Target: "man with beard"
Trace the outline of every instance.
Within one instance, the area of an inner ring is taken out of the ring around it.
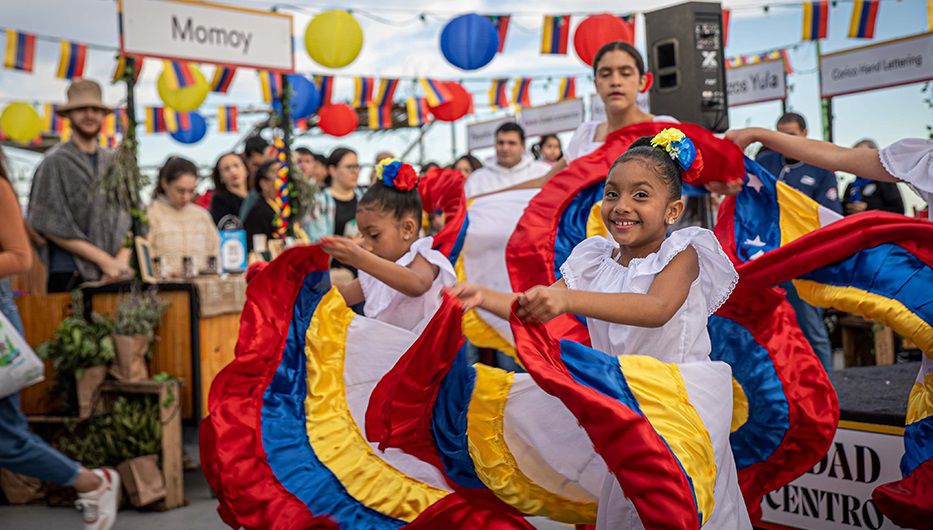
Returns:
[[[98,140],[103,118],[113,110],[103,103],[99,84],[90,80],[78,79],[72,83],[67,92],[68,102],[55,110],[58,114],[69,119],[73,133],[71,139],[52,148],[38,166],[32,182],[27,220],[36,232],[46,239],[46,245],[41,254],[48,268],[48,292],[67,292],[86,281],[119,279],[130,275],[129,259],[132,251],[123,245],[131,223],[129,214],[109,204],[98,183],[109,167],[114,153],[100,146]]]

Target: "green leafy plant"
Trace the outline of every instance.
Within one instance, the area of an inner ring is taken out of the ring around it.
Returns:
[[[169,303],[158,298],[155,288],[142,292],[135,289],[129,294],[123,297],[117,307],[113,332],[118,335],[137,335],[142,334],[151,335],[158,324]]]
[[[153,398],[139,396],[129,397],[121,396],[114,401],[108,414],[97,416],[82,424],[68,426],[54,444],[64,453],[77,460],[87,467],[114,466],[126,460],[147,455],[160,453],[161,447],[162,426],[160,420],[159,406]]]

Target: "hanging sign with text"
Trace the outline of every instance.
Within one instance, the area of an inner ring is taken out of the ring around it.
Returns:
[[[726,77],[728,92],[728,102],[730,107],[786,99],[787,93],[785,66],[783,60],[777,59],[726,69]]]
[[[294,58],[292,42],[293,24],[291,15],[207,3],[172,0],[119,0],[122,54],[256,68],[284,72],[294,72]]]
[[[564,101],[547,105],[522,109],[519,122],[529,137],[575,130],[584,120],[584,105],[582,99],[571,99]]]
[[[472,150],[495,146],[495,132],[498,127],[504,123],[516,121],[515,117],[509,116],[486,121],[467,124],[467,146],[468,150]]]
[[[819,57],[821,96],[825,98],[927,81],[933,79],[933,32],[823,55]]]

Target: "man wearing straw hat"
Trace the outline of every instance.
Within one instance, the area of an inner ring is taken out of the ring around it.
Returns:
[[[58,114],[69,119],[73,133],[71,139],[52,148],[38,166],[32,182],[27,219],[32,228],[48,241],[41,254],[49,270],[48,292],[67,292],[86,281],[118,279],[130,275],[129,261],[130,250],[122,246],[131,222],[129,215],[108,204],[105,196],[97,185],[112,161],[113,151],[100,147],[98,139],[104,117],[114,110],[102,102],[100,85],[93,80],[77,79],[67,89],[67,103],[55,109]]]

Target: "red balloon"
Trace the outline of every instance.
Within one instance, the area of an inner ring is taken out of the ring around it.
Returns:
[[[439,120],[449,122],[455,121],[461,118],[471,111],[473,104],[472,96],[460,83],[450,81],[440,83],[450,91],[452,96],[450,100],[437,106],[429,106],[429,110],[434,117]]]
[[[616,16],[608,14],[600,14],[587,17],[577,28],[574,35],[574,48],[579,58],[586,64],[591,66],[595,55],[602,46],[610,42],[620,40],[634,45],[634,35],[632,26]]]
[[[334,136],[344,136],[356,130],[359,123],[359,119],[357,113],[350,105],[342,104],[331,104],[321,107],[318,113],[319,120],[318,125],[324,133]]]

